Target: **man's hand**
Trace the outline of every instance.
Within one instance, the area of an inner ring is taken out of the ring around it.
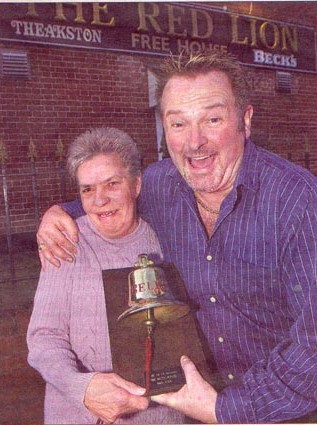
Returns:
[[[37,233],[37,240],[40,258],[43,269],[45,269],[45,262],[46,260],[56,267],[60,267],[60,259],[71,262],[73,261],[73,257],[76,253],[76,247],[75,245],[78,241],[78,229],[76,224],[72,218],[58,205],[55,205],[46,211],[43,217]]]
[[[144,398],[145,389],[125,380],[118,375],[111,373],[98,373],[93,377],[88,386],[85,395],[84,404],[90,411],[92,413],[107,423],[113,423],[122,415],[134,413],[148,408],[149,401],[145,396]]]
[[[215,412],[217,393],[212,386],[205,381],[198,372],[193,362],[187,357],[183,356],[181,359],[181,363],[186,379],[186,383],[178,392],[162,394],[156,396],[152,396],[151,399],[156,402],[173,408],[194,419],[201,421],[203,423],[217,423]]]

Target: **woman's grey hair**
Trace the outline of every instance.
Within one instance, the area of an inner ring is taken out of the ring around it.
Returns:
[[[69,147],[67,158],[67,169],[70,175],[75,180],[78,168],[78,167],[86,161],[100,154],[117,154],[125,167],[133,178],[137,177],[141,171],[141,157],[134,141],[127,133],[116,128],[106,127],[100,127],[102,128],[91,129],[78,136]]]

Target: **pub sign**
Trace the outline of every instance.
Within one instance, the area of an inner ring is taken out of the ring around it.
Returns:
[[[68,3],[53,3],[0,3],[0,40],[61,46],[105,50],[116,52],[162,56],[183,51],[190,52],[198,52],[211,49],[221,50],[233,53],[242,63],[253,66],[304,72],[316,72],[316,60],[315,33],[313,28],[234,13],[195,3],[150,2]]]

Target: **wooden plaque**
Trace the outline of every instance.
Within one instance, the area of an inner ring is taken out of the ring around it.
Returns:
[[[133,268],[103,270],[103,279],[112,358],[113,371],[128,380],[145,387],[145,341],[147,333],[146,326],[132,320],[125,319],[118,321],[118,317],[128,309],[129,293],[128,277]],[[195,318],[191,310],[186,316],[163,324],[159,323],[154,329],[154,346],[151,371],[151,386],[150,395],[152,395],[179,390],[185,383],[184,375],[180,365],[180,357],[185,354],[190,358],[207,381],[210,381],[210,372],[207,365],[197,330]],[[176,300],[184,302],[190,305],[185,287],[175,266],[169,263],[158,264],[164,270],[170,290]]]

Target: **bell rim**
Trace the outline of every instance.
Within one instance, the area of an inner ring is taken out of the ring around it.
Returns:
[[[173,301],[163,300],[159,302],[157,301],[152,301],[149,303],[143,303],[145,304],[141,306],[139,305],[134,305],[129,308],[122,313],[121,313],[117,319],[117,321],[120,321],[136,313],[144,311],[148,309],[151,309],[166,306],[174,306],[172,305],[184,307],[184,313],[178,316],[175,320],[184,316],[189,313],[190,309],[190,308],[187,304],[180,301]]]

